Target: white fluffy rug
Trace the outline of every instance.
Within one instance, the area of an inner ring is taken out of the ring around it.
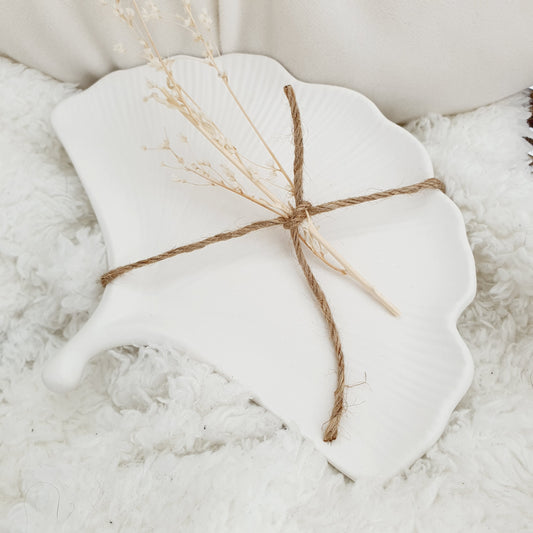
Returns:
[[[60,397],[43,388],[40,376],[42,366],[84,323],[100,298],[99,274],[105,270],[105,253],[100,231],[78,179],[51,128],[49,118],[53,106],[76,89],[6,60],[0,60],[0,527],[1,532],[226,532],[485,532],[532,532],[533,508],[533,358],[533,178],[527,165],[527,97],[525,93],[476,111],[449,118],[431,114],[407,126],[429,149],[437,175],[445,179],[449,194],[463,211],[477,264],[479,288],[477,297],[459,322],[477,365],[473,385],[451,418],[448,429],[434,447],[403,474],[384,485],[349,481],[332,468],[295,430],[283,429],[278,418],[248,401],[245,390],[170,347],[125,348],[97,357],[78,391]]]

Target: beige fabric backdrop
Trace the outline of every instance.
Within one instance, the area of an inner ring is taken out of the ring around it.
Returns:
[[[470,109],[499,99],[533,84],[533,2],[527,0],[330,0],[193,0],[194,7],[207,7],[215,21],[214,36],[223,52],[239,51],[266,54],[278,60],[297,77],[306,81],[337,84],[358,90],[371,98],[390,117],[399,122],[432,111],[451,113]],[[86,87],[109,71],[139,63],[138,48],[126,28],[95,0],[0,0],[0,52],[62,80],[71,81]],[[190,35],[170,21],[172,14],[180,9],[180,0],[158,0],[168,20],[153,26],[156,39],[164,53],[194,53],[198,50],[191,41]],[[127,53],[120,55],[112,49],[119,41],[124,44]]]

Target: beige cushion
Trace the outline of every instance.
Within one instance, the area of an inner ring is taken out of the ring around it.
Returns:
[[[295,76],[307,81],[344,85],[366,94],[390,117],[399,122],[432,111],[451,113],[467,110],[494,101],[525,88],[533,83],[533,3],[529,0],[400,0],[193,0],[193,6],[207,7],[215,22],[214,36],[223,52],[239,51],[266,54],[278,60]],[[138,49],[132,36],[111,14],[94,0],[26,0],[3,3],[0,21],[0,52],[62,80],[75,82],[85,87],[109,71],[139,63]],[[153,25],[156,39],[163,53],[192,53],[198,50],[187,33],[170,20],[180,7],[180,0],[159,0],[168,21]],[[116,43],[122,43],[127,50],[122,56],[113,50]]]

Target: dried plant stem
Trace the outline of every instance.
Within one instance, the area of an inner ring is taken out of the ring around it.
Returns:
[[[273,205],[272,207],[276,206],[275,212],[281,215],[290,213],[290,206],[284,203],[263,185],[260,180],[256,179],[250,171],[246,167],[238,155],[231,157],[229,153],[223,149],[206,133],[202,129],[196,128],[213,147],[229,162],[263,193],[269,198]],[[189,99],[191,103],[199,108],[198,104],[194,100],[182,87],[181,89],[182,93]],[[194,126],[195,126],[194,122],[186,115],[182,115]],[[172,73],[168,75],[173,79]]]
[[[226,77],[223,77],[222,80],[228,91],[232,97],[238,107],[263,145],[270,155],[277,166],[277,170],[279,170],[285,178],[291,187],[291,191],[292,193],[293,183],[292,181],[271,149],[264,139],[255,125],[243,107],[233,91]]]
[[[242,105],[232,89],[226,74],[220,70],[216,64],[210,45],[208,46],[202,33],[200,32],[200,39],[202,43],[210,65],[214,67],[230,95],[249,124],[259,140],[272,158],[274,162],[277,166],[277,170],[282,174],[290,186],[292,194],[293,188],[293,182],[264,138]],[[190,5],[185,4],[185,11],[197,30],[197,27],[193,13]]]
[[[216,142],[201,128],[195,127],[210,143],[224,157],[252,183],[268,197],[275,207],[274,212],[281,215],[290,213],[290,206],[280,201],[279,198],[269,191],[260,180],[256,179],[250,171],[242,162],[237,154],[234,158]],[[192,104],[197,110],[201,109],[194,99],[176,82],[172,73],[161,56],[152,38],[151,33],[144,20],[136,0],[132,0],[132,4],[141,23],[143,31],[147,39],[152,51],[157,57],[159,63],[167,78],[167,83],[173,86],[174,90],[186,97],[190,104]],[[181,113],[193,126],[197,126],[189,115]],[[240,109],[245,113],[241,105],[239,104]],[[247,120],[250,120],[247,115]]]
[[[340,271],[355,280],[361,285],[363,289],[377,301],[395,317],[401,316],[399,310],[391,303],[386,300],[363,276],[353,269],[349,263],[344,259],[318,231],[308,213],[307,216],[308,230],[312,235],[342,266],[344,271]]]
[[[346,273],[344,269],[337,266],[330,262],[325,256],[325,255],[315,248],[312,243],[307,241],[305,237],[300,234],[299,233],[299,237],[302,243],[319,259],[327,265],[327,266],[341,274],[345,275]]]
[[[218,179],[202,169],[184,165],[183,160],[171,148],[170,150],[183,169],[196,175],[213,185],[219,186],[244,198],[282,217],[290,217],[294,208],[287,202],[283,201],[268,188],[254,173],[243,160],[243,157],[212,121],[206,118],[200,106],[175,79],[167,61],[162,58],[146,23],[136,0],[130,0],[140,24],[137,30],[151,56],[166,76],[166,87],[154,86],[160,93],[161,101],[178,110],[182,115],[231,165],[263,194],[266,198],[259,198],[245,192],[238,181],[229,182],[211,167],[222,179]],[[372,285],[350,266],[344,258],[327,242],[314,225],[309,215],[307,215],[307,236],[298,231],[298,238],[309,250],[329,267],[356,280],[364,289],[394,316],[399,316],[398,310],[379,293]],[[214,58],[211,45],[205,38],[199,29],[189,4],[185,1],[184,6],[194,33],[204,47],[208,64],[214,68],[229,94],[261,143],[265,148],[274,162],[273,171],[281,173],[290,185],[290,194],[294,195],[295,185],[244,108],[231,87],[227,76],[217,65]],[[341,267],[335,265],[325,256],[328,252]],[[315,247],[316,242],[321,247]]]
[[[211,185],[219,186],[244,198],[270,211],[279,215],[284,215],[281,213],[272,207],[272,206],[260,199],[250,196],[243,191],[239,191],[229,186],[225,183],[211,178],[208,174],[203,174],[192,168],[188,167],[187,166],[186,170],[198,176],[203,179],[207,180]]]
[[[290,211],[290,206],[282,202],[261,183],[261,181],[255,178],[242,162],[237,155],[235,159],[231,157],[229,153],[221,148],[210,136],[201,129],[196,128],[209,143],[230,163],[261,191],[269,198],[272,203],[268,209],[280,215],[287,215]],[[234,192],[244,197],[246,197],[246,195],[236,189],[230,189]],[[257,198],[256,203],[265,207],[267,205]],[[188,116],[182,115],[194,126],[196,125]],[[182,89],[183,92],[186,96],[186,92]],[[225,187],[229,189],[231,187]],[[193,103],[195,102],[191,99]],[[247,197],[249,199],[252,197]]]

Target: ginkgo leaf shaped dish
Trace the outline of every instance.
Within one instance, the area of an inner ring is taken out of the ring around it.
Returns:
[[[253,399],[300,429],[337,468],[350,477],[369,476],[385,478],[408,466],[437,440],[453,410],[470,385],[473,369],[471,357],[456,328],[456,320],[475,294],[475,269],[461,214],[445,194],[433,189],[336,210],[313,218],[320,231],[336,249],[400,309],[400,318],[393,317],[356,285],[309,254],[308,260],[331,306],[343,341],[347,385],[366,384],[347,388],[347,407],[336,441],[323,443],[322,429],[330,414],[337,368],[324,322],[295,258],[287,230],[278,225],[131,271],[108,284],[96,312],[45,369],[44,382],[55,391],[71,390],[79,382],[86,362],[99,352],[118,345],[169,342],[185,350],[247,387]],[[213,158],[212,148],[180,114],[153,101],[145,101],[148,80],[160,74],[145,66],[109,74],[89,89],[62,102],[53,113],[53,124],[89,195],[106,241],[110,269],[268,217],[264,209],[220,188],[178,183],[163,165],[163,152],[141,148],[160,146],[164,136],[187,138],[182,148],[200,161]],[[434,176],[430,159],[422,145],[403,129],[384,118],[370,100],[348,89],[299,82],[274,60],[260,56],[233,54],[217,58],[244,108],[285,168],[293,169],[292,121],[282,87],[293,85],[301,112],[305,150],[305,197],[313,204],[409,185]],[[172,67],[176,78],[239,150],[252,160],[265,161],[265,151],[210,67],[190,57],[177,56]]]

